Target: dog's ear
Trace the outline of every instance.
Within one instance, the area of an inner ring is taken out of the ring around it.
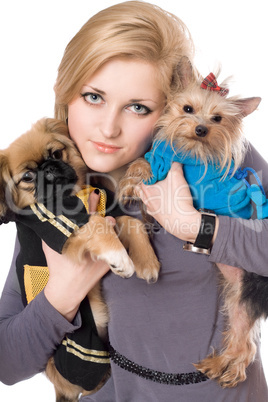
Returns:
[[[42,120],[45,127],[45,131],[49,133],[54,133],[64,135],[64,136],[69,137],[68,127],[67,124],[60,120],[50,118],[46,118]]]
[[[7,187],[10,182],[11,178],[10,172],[9,170],[8,159],[6,155],[3,151],[0,151],[0,220],[4,219],[8,211],[8,207],[6,199],[6,193]]]
[[[59,135],[61,135],[65,138],[61,138],[57,137],[57,139],[61,141],[65,146],[77,149],[76,145],[74,144],[69,135],[69,132],[67,124],[60,120],[49,118],[45,118],[41,120],[41,124],[44,124],[45,130],[45,132],[49,133],[53,133]]]
[[[177,66],[177,73],[179,78],[180,84],[182,90],[186,89],[195,79],[195,76],[193,67],[188,57],[184,56],[185,57],[182,57]]]
[[[241,99],[234,101],[234,103],[239,109],[242,117],[245,117],[255,111],[259,105],[261,101],[261,98],[259,97],[252,97],[248,98]]]

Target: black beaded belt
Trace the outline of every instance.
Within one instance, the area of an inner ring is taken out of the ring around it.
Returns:
[[[135,363],[125,357],[118,352],[109,344],[110,359],[117,365],[124,369],[148,380],[160,383],[172,385],[183,385],[194,384],[206,381],[209,378],[201,372],[195,372],[175,374],[162,372],[146,368]]]

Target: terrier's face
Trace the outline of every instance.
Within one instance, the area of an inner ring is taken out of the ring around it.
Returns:
[[[220,96],[219,92],[202,89],[200,86],[202,81],[198,82],[189,71],[185,74],[185,69],[180,73],[184,74],[183,90],[174,95],[173,99],[169,103],[163,116],[159,121],[158,125],[160,129],[157,138],[168,140],[177,149],[201,160],[206,164],[211,163],[218,164],[222,169],[226,164],[230,165],[232,157],[237,165],[241,163],[244,153],[244,144],[245,140],[242,133],[242,119],[256,109],[262,99],[258,98],[249,98],[245,99],[231,98],[224,96]]]

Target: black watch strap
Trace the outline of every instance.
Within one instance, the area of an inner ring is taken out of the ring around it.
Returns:
[[[195,241],[194,246],[199,248],[210,249],[212,244],[212,239],[214,234],[215,228],[215,219],[216,217],[213,211],[201,210],[201,222],[199,232]]]
[[[212,246],[212,241],[215,229],[216,217],[214,211],[203,209],[201,209],[201,222],[199,232],[196,239],[194,244],[190,243],[186,243],[184,246],[184,250],[200,253],[206,254],[210,254],[211,244]]]

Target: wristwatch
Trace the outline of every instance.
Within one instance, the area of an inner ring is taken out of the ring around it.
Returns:
[[[211,248],[212,244],[212,241],[215,229],[216,218],[216,214],[212,210],[204,209],[200,209],[201,215],[201,222],[199,232],[195,241],[195,243],[188,242],[183,245],[183,249],[187,251],[210,255]]]

